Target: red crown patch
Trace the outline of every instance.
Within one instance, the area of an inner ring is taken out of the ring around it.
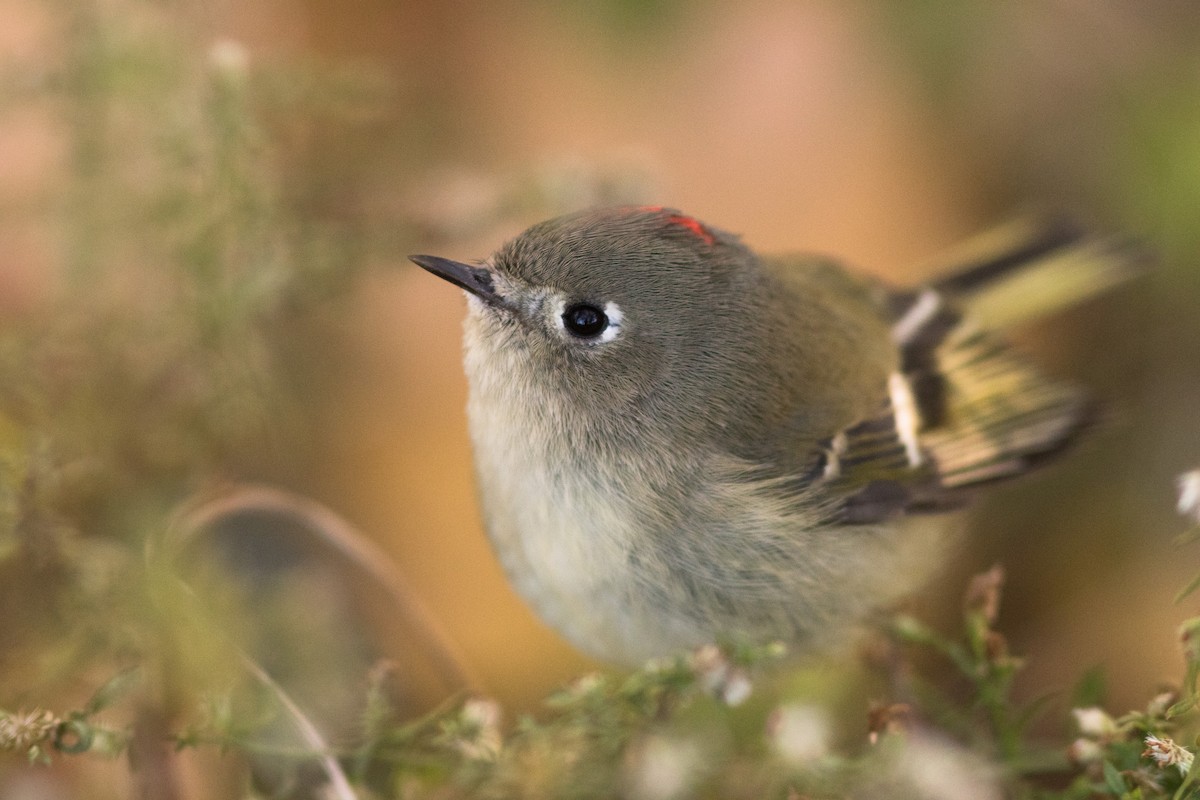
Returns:
[[[665,218],[667,222],[684,228],[708,245],[715,245],[715,238],[711,232],[706,229],[702,223],[695,218],[680,214],[668,214]],[[641,206],[638,210],[658,213],[664,211],[664,206]]]

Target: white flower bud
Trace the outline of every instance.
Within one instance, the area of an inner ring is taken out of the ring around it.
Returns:
[[[461,753],[468,758],[480,760],[492,760],[499,754],[503,744],[500,728],[501,708],[496,701],[484,698],[472,698],[465,702],[459,714],[459,720],[464,730],[456,745]]]
[[[1142,756],[1152,758],[1161,767],[1176,766],[1182,776],[1186,777],[1192,766],[1194,758],[1192,753],[1167,737],[1160,737],[1150,734],[1145,739],[1146,748]]]
[[[774,711],[767,721],[767,732],[774,749],[782,759],[790,764],[798,766],[820,759],[828,753],[829,725],[826,715],[821,709],[810,706],[792,704],[784,706]]]
[[[1075,708],[1072,711],[1080,731],[1083,735],[1094,739],[1101,739],[1111,737],[1118,732],[1116,723],[1105,711],[1097,707]]]
[[[686,795],[695,782],[702,762],[699,748],[693,743],[658,735],[651,735],[643,739],[632,747],[628,755],[626,782],[627,795],[635,800],[669,800]]]
[[[1177,483],[1179,491],[1177,509],[1180,514],[1195,522],[1200,523],[1200,469],[1195,469],[1178,476]]]
[[[1067,757],[1074,763],[1080,765],[1086,765],[1100,762],[1104,755],[1102,747],[1094,739],[1080,738],[1073,741],[1067,750]]]

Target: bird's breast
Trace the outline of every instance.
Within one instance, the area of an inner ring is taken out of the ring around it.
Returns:
[[[664,650],[692,645],[697,636],[693,623],[663,608],[647,609],[647,586],[667,580],[655,559],[645,557],[647,531],[645,509],[654,507],[653,491],[635,466],[613,464],[610,453],[588,452],[588,447],[598,447],[596,437],[572,432],[569,413],[544,396],[533,400],[514,382],[512,373],[501,370],[471,376],[468,412],[480,500],[486,528],[501,564],[518,590],[543,618],[581,649],[608,661],[637,662]]]

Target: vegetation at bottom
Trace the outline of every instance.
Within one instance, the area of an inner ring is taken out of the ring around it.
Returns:
[[[1197,709],[1200,617],[1185,622],[1180,631],[1185,675],[1179,685],[1150,692],[1144,707],[1117,714],[1094,704],[1102,682],[1095,672],[1084,675],[1071,695],[1020,704],[1011,699],[1011,686],[1024,661],[1011,653],[996,624],[1004,572],[998,566],[973,578],[964,598],[961,630],[947,635],[909,616],[894,617],[864,648],[865,672],[853,682],[789,665],[783,646],[712,646],[650,663],[633,673],[588,673],[545,699],[541,712],[509,720],[495,700],[465,692],[417,718],[406,718],[383,685],[392,665],[381,661],[369,673],[355,726],[336,742],[325,738],[263,668],[229,648],[225,687],[179,699],[168,724],[154,732],[175,751],[211,747],[242,766],[245,796],[304,796],[318,786],[334,797],[614,797],[828,798],[855,797],[1183,798],[1200,796],[1192,766],[1200,716]],[[107,717],[132,696],[145,695],[159,665],[136,662],[104,683],[78,709],[27,708],[0,710],[0,752],[44,766],[64,759],[129,757],[134,771],[143,768],[133,754],[146,711],[124,725]],[[281,722],[305,733],[289,745],[265,733]],[[1050,736],[1043,717],[1070,711]],[[948,673],[919,666],[931,657],[953,667]]]

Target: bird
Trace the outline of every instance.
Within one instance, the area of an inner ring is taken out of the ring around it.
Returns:
[[[709,643],[784,642],[798,652],[822,652],[844,641],[865,619],[917,589],[940,562],[965,508],[980,492],[1042,466],[1093,426],[1098,408],[1088,392],[1071,382],[1047,377],[1002,337],[1010,326],[1082,301],[1140,274],[1147,259],[1139,245],[1123,238],[1097,236],[1067,218],[1023,219],[966,244],[928,283],[901,288],[820,255],[759,256],[737,236],[668,206],[618,206],[584,210],[535,224],[474,265],[428,254],[410,260],[465,291],[464,365],[468,386],[467,415],[482,517],[493,548],[512,583],[542,618],[583,652],[608,663],[632,665]]]

